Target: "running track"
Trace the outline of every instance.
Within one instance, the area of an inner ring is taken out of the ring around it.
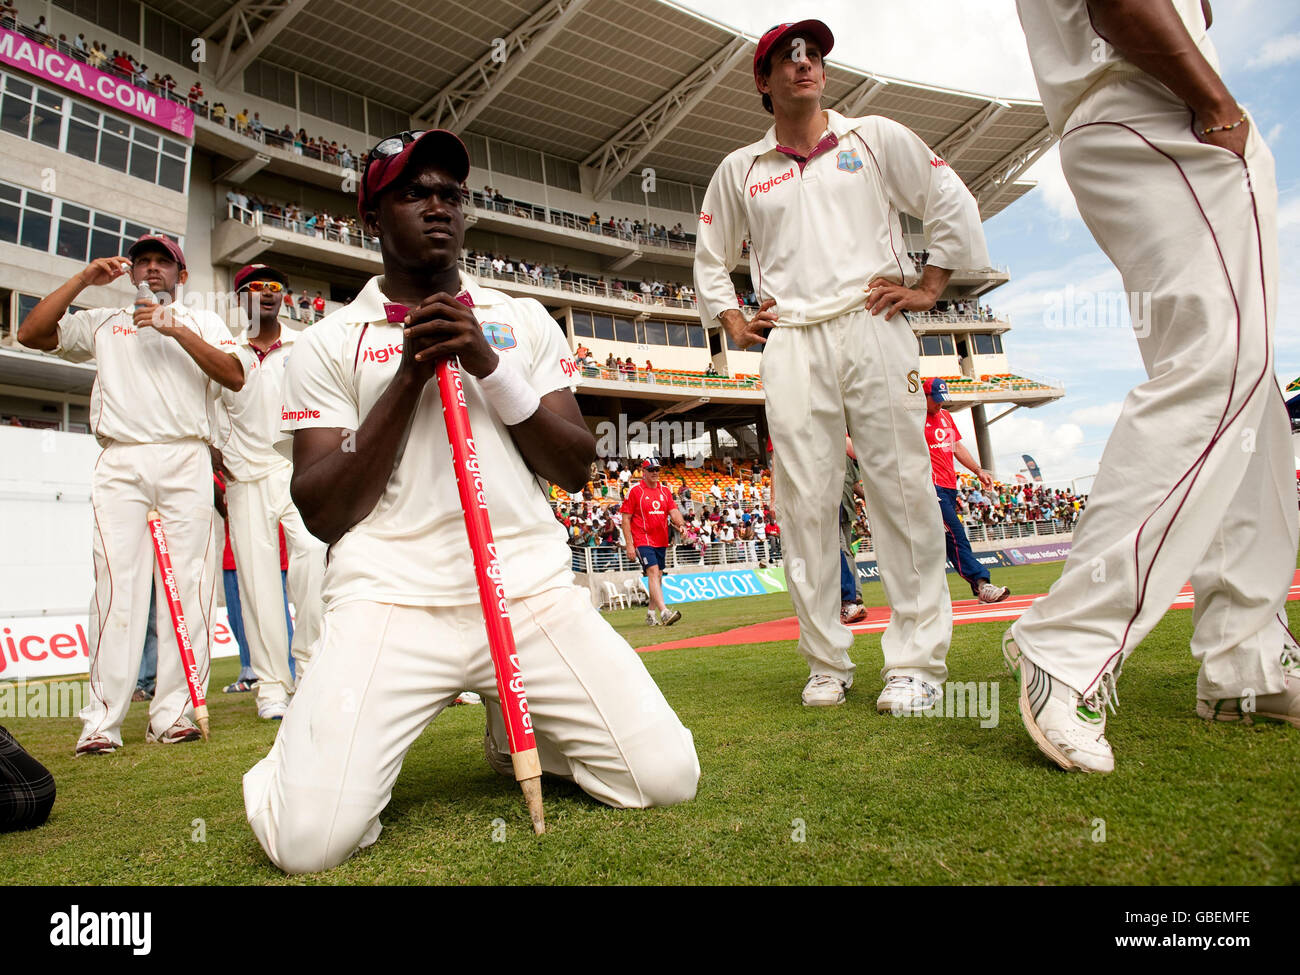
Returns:
[[[643,647],[637,652],[646,652],[671,649],[773,642],[797,640],[799,635],[798,619],[794,616],[715,633]],[[952,602],[954,625],[989,622],[1004,622],[1016,619],[1042,594],[1022,596],[1012,596],[998,604],[982,604],[973,599]],[[868,619],[848,627],[855,633],[882,632],[886,627],[891,614],[888,607],[870,607]],[[1182,589],[1171,605],[1170,609],[1191,609],[1194,601],[1191,586]],[[1288,601],[1300,600],[1300,570],[1297,570],[1289,591]]]

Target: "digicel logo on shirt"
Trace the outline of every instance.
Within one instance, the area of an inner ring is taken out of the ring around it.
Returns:
[[[749,191],[751,198],[761,193],[765,193],[772,189],[779,184],[793,178],[795,174],[795,169],[793,165],[789,170],[781,174],[750,186]]]
[[[403,346],[399,343],[393,343],[385,347],[376,349],[374,348],[366,349],[363,355],[363,359],[380,363],[385,363],[391,358],[398,358],[402,355]]]

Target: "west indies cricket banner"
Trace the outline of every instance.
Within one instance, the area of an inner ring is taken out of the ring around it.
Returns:
[[[1055,544],[973,552],[979,564],[989,569],[1047,562],[1062,561],[1068,557],[1071,546],[1069,542],[1059,542]],[[858,560],[856,564],[859,583],[875,581],[879,578],[877,562],[872,560]],[[946,571],[950,573],[955,572],[956,568],[951,561],[946,561]]]
[[[118,77],[90,66],[58,51],[44,46],[12,30],[0,27],[0,62],[77,94],[141,119],[185,138],[193,138],[194,114],[190,108],[169,100]]]
[[[0,681],[18,680],[22,681],[44,677],[87,673],[89,668],[88,619],[84,616],[43,616],[0,619]],[[229,629],[225,607],[216,607],[212,633],[211,658],[238,656],[238,647]],[[158,653],[178,654],[176,639],[168,618],[168,625],[158,635]]]
[[[709,572],[688,574],[671,573],[662,578],[664,600],[666,604],[702,601],[733,597],[786,591],[784,570],[779,568]],[[642,576],[642,584],[647,582]]]

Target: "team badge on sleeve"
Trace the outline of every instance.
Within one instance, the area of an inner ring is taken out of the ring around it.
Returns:
[[[513,327],[508,324],[496,322],[484,322],[481,326],[486,339],[491,346],[498,350],[506,350],[517,347],[517,342]]]
[[[837,169],[850,173],[854,173],[863,168],[864,163],[858,155],[856,149],[838,152]]]

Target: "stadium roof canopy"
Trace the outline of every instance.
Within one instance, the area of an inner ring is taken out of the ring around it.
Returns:
[[[751,68],[755,39],[662,0],[307,0],[145,0],[149,5],[209,39],[217,49],[215,71],[228,82],[257,58],[390,105],[429,123],[482,135],[589,165],[597,199],[622,177],[650,165],[659,177],[705,185],[725,153],[759,138],[771,123],[753,88]],[[1054,142],[1039,102],[993,98],[873,75],[830,60],[825,105],[848,114],[882,114],[906,124],[946,158],[978,198],[987,219],[1032,187],[1018,176]]]

